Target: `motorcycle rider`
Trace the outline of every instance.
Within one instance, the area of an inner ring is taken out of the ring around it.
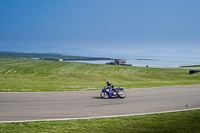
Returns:
[[[117,89],[118,88],[113,85],[108,81],[106,84],[107,84],[107,88],[111,89],[111,87],[113,91],[114,89],[115,93]]]

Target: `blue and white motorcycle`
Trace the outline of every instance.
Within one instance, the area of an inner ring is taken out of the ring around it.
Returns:
[[[115,97],[116,98],[120,97],[118,98],[125,98],[126,96],[125,91],[124,93],[124,88],[123,87],[119,87],[119,88],[115,90],[111,87],[104,87],[100,95],[101,97],[105,99]]]

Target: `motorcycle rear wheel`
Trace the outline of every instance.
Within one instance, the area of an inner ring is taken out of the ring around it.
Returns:
[[[107,92],[103,92],[100,94],[102,98],[107,99],[109,96]]]

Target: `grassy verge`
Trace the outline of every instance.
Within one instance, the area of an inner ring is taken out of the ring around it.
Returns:
[[[200,110],[192,110],[194,111],[190,111],[171,113],[155,114],[151,115],[137,116],[126,117],[110,118],[95,119],[83,120],[58,121],[35,122],[17,123],[1,123],[0,126],[0,132],[2,133],[17,132],[15,133],[30,132],[79,132],[86,133],[91,132],[96,133],[103,132],[107,133],[120,132],[133,133],[131,132],[137,133],[137,132],[141,133],[142,132],[147,133],[145,132],[160,133],[170,133],[174,132],[179,133],[186,133],[190,132],[195,133],[199,133],[200,131]]]
[[[84,90],[96,90],[101,89],[105,85],[106,81],[110,81],[112,83],[116,86],[122,86],[126,88],[126,89],[131,88],[157,87],[171,86],[184,85],[195,85],[200,84],[199,80],[200,78],[200,73],[193,74],[189,75],[189,70],[185,69],[146,68],[139,67],[121,66],[116,66],[100,64],[92,64],[72,62],[66,62],[46,61],[25,59],[5,58],[0,58],[0,92],[29,92],[52,91],[69,91],[73,90],[77,91]]]

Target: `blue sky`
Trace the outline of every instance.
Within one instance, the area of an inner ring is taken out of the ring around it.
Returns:
[[[68,48],[84,48],[93,50],[109,52],[109,51],[126,52],[142,52],[150,50],[164,50],[168,51],[185,50],[191,50],[200,51],[200,0],[0,0],[0,51],[5,50],[13,50],[25,52],[28,51],[37,52],[37,48],[44,52],[63,52]]]

